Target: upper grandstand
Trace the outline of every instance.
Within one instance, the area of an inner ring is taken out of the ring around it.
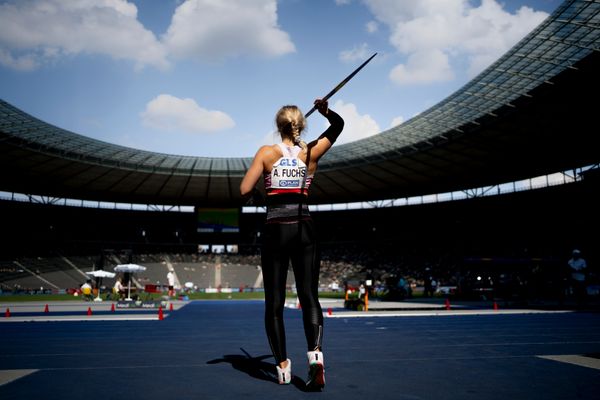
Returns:
[[[366,139],[334,147],[319,164],[320,172],[312,184],[310,201],[314,204],[388,199],[429,194],[501,183],[593,164],[599,162],[594,139],[596,105],[585,98],[598,94],[600,57],[600,1],[568,0],[534,30],[498,60],[454,94],[403,124]],[[48,124],[0,100],[0,190],[39,195],[116,202],[152,204],[240,206],[239,184],[252,158],[220,158],[179,156],[139,150],[92,139]]]

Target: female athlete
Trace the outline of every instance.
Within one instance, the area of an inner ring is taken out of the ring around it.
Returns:
[[[252,194],[259,179],[263,175],[267,197],[267,215],[264,231],[261,261],[265,294],[265,325],[267,335],[276,364],[279,384],[289,384],[291,380],[291,362],[287,357],[283,313],[285,302],[288,265],[291,260],[303,317],[303,324],[308,347],[309,375],[307,383],[308,390],[321,390],[325,384],[322,344],[323,334],[323,317],[318,298],[318,286],[320,263],[318,256],[315,229],[309,213],[307,200],[309,188],[320,159],[332,146],[343,129],[344,121],[338,114],[328,108],[328,102],[318,99],[314,103],[318,111],[329,121],[330,125],[317,139],[307,144],[299,138],[306,125],[306,119],[297,106],[284,106],[276,113],[276,123],[282,142],[274,145],[262,146],[258,151],[240,186],[242,197]]]

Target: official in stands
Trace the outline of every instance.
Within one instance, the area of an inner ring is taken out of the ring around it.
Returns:
[[[168,288],[168,296],[171,297],[175,296],[176,293],[174,288],[175,282],[175,275],[173,271],[169,270],[167,274]]]
[[[122,278],[118,277],[115,282],[115,283],[113,287],[113,294],[119,299],[120,299],[124,298],[125,294],[125,288],[122,282]]]
[[[306,126],[305,117],[298,107],[291,105],[282,107],[276,114],[276,123],[282,142],[274,145],[262,146],[258,151],[240,186],[242,196],[251,196],[260,177],[264,177],[267,200],[267,213],[262,246],[261,261],[265,293],[265,323],[267,336],[275,359],[280,384],[289,384],[291,380],[291,362],[287,357],[283,313],[286,295],[286,282],[288,266],[291,259],[303,316],[303,324],[308,347],[309,375],[307,386],[309,390],[321,390],[325,384],[322,348],[323,330],[323,317],[318,298],[318,284],[320,268],[320,261],[318,257],[315,228],[309,212],[307,199],[310,186],[320,158],[330,149],[343,129],[344,121],[338,114],[328,108],[328,102],[317,99],[314,103],[318,111],[329,121],[330,125],[317,139],[307,144],[300,137]]]

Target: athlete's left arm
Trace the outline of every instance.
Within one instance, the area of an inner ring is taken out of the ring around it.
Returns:
[[[332,110],[328,108],[328,104],[326,101],[316,100],[315,103],[320,113],[328,120],[331,125],[314,141],[309,144],[311,156],[316,163],[333,145],[344,128],[344,120],[336,113]]]

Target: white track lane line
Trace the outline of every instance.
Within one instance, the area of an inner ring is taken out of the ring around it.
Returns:
[[[18,379],[36,372],[40,370],[37,369],[20,369],[16,370],[0,370],[0,386],[14,381]]]
[[[331,318],[358,318],[381,317],[410,317],[433,316],[455,316],[478,315],[499,315],[522,314],[539,314],[562,313],[573,312],[568,310],[562,310],[552,311],[527,309],[529,310],[463,310],[423,311],[388,312],[382,311],[355,312],[349,311],[337,311],[333,310],[331,315],[324,313],[324,317]]]
[[[600,359],[578,355],[538,355],[537,357],[544,359],[561,362],[564,363],[600,370]]]

